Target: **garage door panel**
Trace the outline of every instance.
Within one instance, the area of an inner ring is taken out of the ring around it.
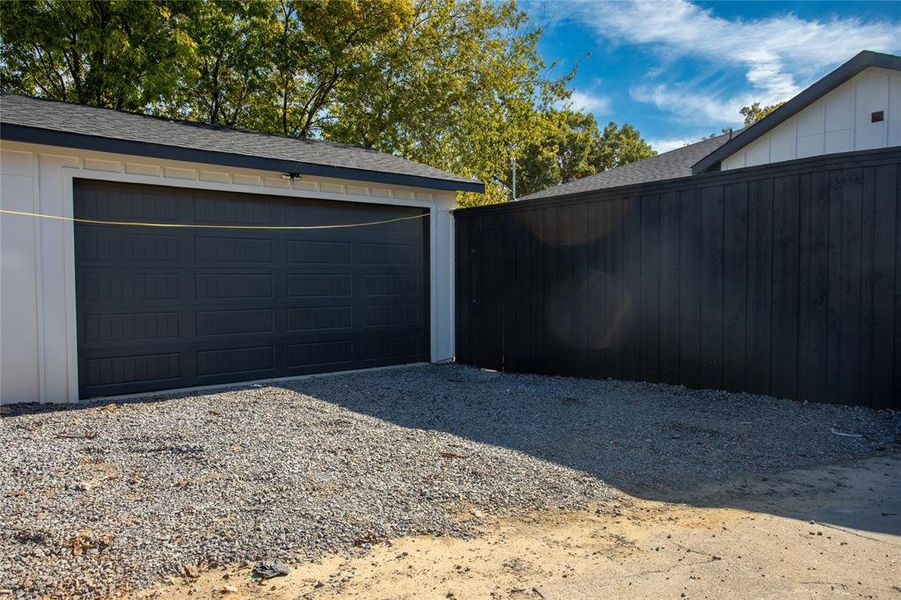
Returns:
[[[274,202],[270,197],[264,196],[223,195],[214,196],[195,194],[193,198],[194,209],[191,221],[196,223],[219,224],[264,225],[273,223]]]
[[[306,231],[238,231],[199,229],[155,230],[76,224],[76,282],[80,388],[83,397],[156,390],[420,361],[428,358],[428,288],[425,284],[427,231],[422,220],[412,219],[373,227]],[[335,224],[420,215],[420,209],[353,204],[79,181],[76,187],[76,216],[123,220],[140,218],[216,224]]]
[[[361,211],[361,205],[354,205],[318,200],[309,200],[301,204],[290,202],[284,203],[282,215],[285,222],[293,225],[312,226],[332,225],[336,223],[351,223]],[[327,231],[315,232],[316,235],[331,235]]]
[[[287,276],[285,281],[287,298],[350,298],[353,294],[353,276],[349,274],[292,274]]]
[[[160,383],[164,382],[168,384],[179,381],[182,377],[181,364],[181,353],[177,352],[149,353],[145,353],[108,357],[85,358],[85,365],[80,377],[85,380],[80,384],[93,388],[110,388],[110,386],[125,384],[138,384],[154,382]]]
[[[196,312],[196,336],[204,336],[247,334],[270,334],[275,332],[275,308],[268,308],[201,310]]]
[[[295,307],[286,309],[286,329],[290,332],[304,332],[338,330],[349,330],[353,328],[354,323],[352,306],[311,306],[309,307]]]
[[[112,188],[104,189],[94,188],[90,193],[81,197],[77,209],[78,217],[83,218],[104,220],[183,223],[190,216],[191,206],[173,203],[171,193],[147,191],[132,191],[128,202],[121,202],[121,192]]]
[[[80,237],[78,250],[84,265],[96,265],[101,266],[120,262],[126,260],[135,263],[165,264],[178,262],[182,257],[179,251],[179,237],[175,235],[147,234],[135,232],[133,227],[114,230],[109,226],[96,228],[91,235]]]
[[[199,300],[213,301],[220,300],[255,300],[264,298],[269,299],[273,298],[273,275],[269,273],[243,272],[218,272],[214,273],[196,273],[195,278],[195,297]]]
[[[228,374],[234,375],[248,373],[275,372],[276,366],[276,350],[274,345],[204,350],[197,352],[197,376],[206,376]]]
[[[420,278],[418,274],[410,272],[404,273],[393,272],[371,273],[361,275],[362,287],[362,296],[367,297],[419,296],[420,292]]]
[[[360,359],[366,361],[393,359],[401,359],[416,356],[420,342],[418,335],[412,333],[407,335],[397,335],[378,337],[368,337],[360,340],[359,355]]]
[[[358,213],[360,219],[366,221],[389,221],[404,215],[398,215],[392,206],[388,205],[370,205],[363,206]],[[386,236],[399,235],[411,235],[411,229],[407,227],[408,223],[404,221],[394,221],[383,225],[382,230]]]
[[[414,247],[408,244],[362,244],[362,264],[367,265],[378,265],[402,267],[408,267],[417,265],[418,258]]]
[[[417,304],[379,304],[359,307],[360,318],[360,326],[368,329],[410,327],[415,327],[421,316],[421,307]]]
[[[174,272],[134,272],[128,273],[101,271],[77,271],[76,284],[79,304],[83,306],[88,305],[119,305],[124,302],[133,302],[154,303],[174,301],[182,297],[182,289],[192,289],[187,275]]]
[[[308,369],[312,367],[327,367],[332,368],[344,365],[349,367],[354,364],[353,341],[347,337],[342,339],[311,341],[292,343],[287,344],[287,367],[291,369]]]
[[[380,230],[384,230],[384,234],[379,236],[378,243],[384,244],[417,245],[421,237],[415,232],[410,230],[410,225],[411,221],[400,221],[393,223],[386,223],[379,226]],[[364,242],[373,242],[371,238],[362,233],[358,235],[358,239]],[[362,216],[355,216],[355,220],[378,220],[379,217],[366,218]],[[365,230],[361,228],[361,233]]]
[[[353,243],[347,242],[309,241],[289,240],[286,242],[285,259],[287,263],[342,265],[353,265]]]
[[[194,239],[194,251],[195,261],[202,264],[219,263],[230,265],[249,263],[271,263],[274,255],[274,240],[257,237],[251,237],[236,235],[197,235]]]
[[[88,343],[99,343],[103,342],[120,343],[124,341],[141,341],[164,340],[181,337],[182,331],[179,325],[179,311],[166,310],[151,312],[101,312],[94,314],[87,314],[83,316],[80,329],[83,333],[84,341]]]

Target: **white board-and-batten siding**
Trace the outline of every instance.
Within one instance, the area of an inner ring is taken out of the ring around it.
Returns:
[[[901,145],[901,73],[871,66],[823,96],[757,140],[722,161],[722,169],[726,170],[836,153],[889,147]],[[873,123],[872,114],[883,111],[883,121]]]

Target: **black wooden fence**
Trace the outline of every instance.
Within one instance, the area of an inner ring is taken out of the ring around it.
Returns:
[[[829,156],[563,197],[456,210],[456,353],[459,362],[498,370],[674,383],[688,386],[752,392],[797,399],[901,409],[901,148]]]

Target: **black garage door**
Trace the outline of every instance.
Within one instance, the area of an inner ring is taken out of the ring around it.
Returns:
[[[81,398],[414,362],[428,358],[427,218],[416,218],[367,227],[294,231],[132,227],[76,223],[75,242],[79,385]],[[75,185],[75,216],[79,218],[134,222],[247,225],[327,225],[386,220],[423,214],[422,209],[83,181]]]

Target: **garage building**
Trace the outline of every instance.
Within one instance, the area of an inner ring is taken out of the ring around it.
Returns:
[[[0,398],[4,402],[75,402],[79,399],[453,358],[454,353],[452,219],[456,191],[483,191],[481,183],[401,158],[353,146],[275,136],[5,94],[2,99],[0,206],[7,212],[0,215],[2,260],[0,307]],[[96,222],[164,224],[161,228]]]

